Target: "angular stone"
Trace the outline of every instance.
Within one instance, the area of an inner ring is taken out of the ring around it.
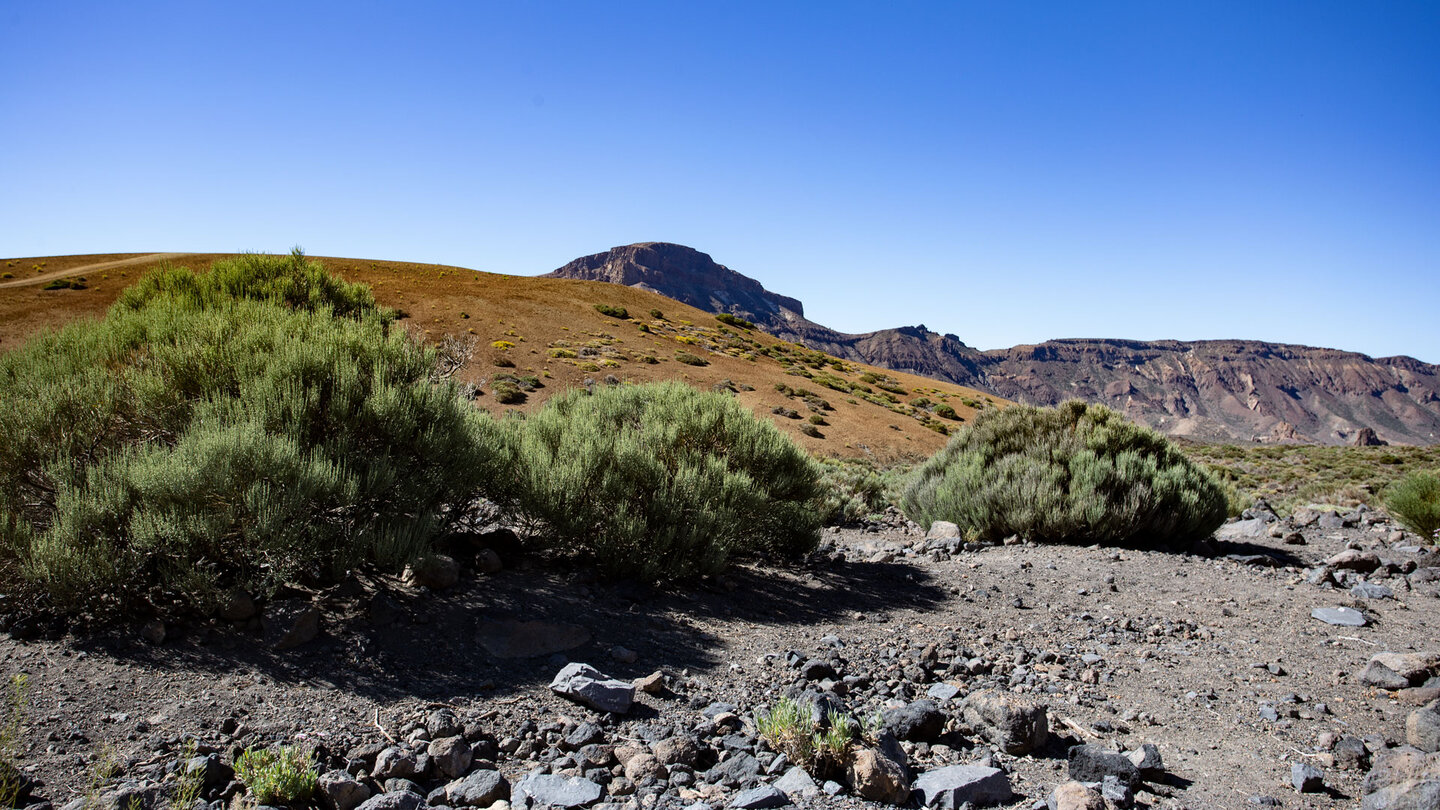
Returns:
[[[1365,599],[1377,599],[1392,598],[1394,594],[1390,588],[1376,583],[1364,582],[1355,584],[1349,591],[1354,596]]]
[[[855,794],[868,800],[898,805],[903,803],[910,797],[911,791],[903,765],[880,751],[869,748],[860,748],[852,753],[846,768],[846,781]]]
[[[429,588],[433,590],[445,590],[458,583],[460,571],[457,561],[447,555],[439,554],[430,554],[414,560],[402,573],[402,580],[412,586]]]
[[[927,696],[943,703],[952,699],[958,695],[960,691],[959,687],[948,683],[940,682],[931,685],[926,692]]]
[[[1114,775],[1127,785],[1134,787],[1140,782],[1140,773],[1135,764],[1126,756],[1094,744],[1086,744],[1073,747],[1068,751],[1068,768],[1071,779],[1084,782],[1103,782],[1105,775]]]
[[[957,524],[947,521],[937,520],[932,522],[926,536],[926,540],[938,539],[957,538],[961,537],[961,533]]]
[[[1440,806],[1440,753],[1426,754],[1407,747],[1380,756],[1362,784],[1362,810],[1433,810]]]
[[[1410,685],[1409,680],[1380,662],[1372,658],[1367,664],[1360,676],[1362,683],[1384,689],[1393,690],[1403,689]]]
[[[418,759],[414,753],[403,748],[392,746],[383,750],[377,755],[374,768],[371,775],[381,781],[392,778],[409,778],[421,774],[423,770],[420,766]]]
[[[1046,800],[1046,810],[1107,810],[1105,802],[1101,795],[1084,784],[1077,781],[1068,781],[1057,786]]]
[[[300,599],[287,599],[270,602],[266,607],[262,621],[266,643],[274,649],[281,650],[293,648],[304,644],[314,639],[319,633],[321,615],[319,609],[308,601]]]
[[[622,714],[628,711],[633,701],[635,688],[631,683],[609,678],[588,665],[576,662],[565,665],[551,682],[550,689],[560,695],[600,711]]]
[[[812,797],[819,794],[820,788],[813,779],[803,768],[791,765],[782,777],[773,783],[775,787],[783,791],[790,797]]]
[[[1359,611],[1353,608],[1343,607],[1322,607],[1313,609],[1311,613],[1312,617],[1328,624],[1342,626],[1360,627],[1368,625],[1368,619]]]
[[[488,807],[497,801],[510,798],[511,792],[510,785],[503,775],[494,770],[475,770],[463,778],[445,785],[446,802],[452,807]]]
[[[1138,748],[1130,752],[1127,756],[1145,778],[1152,779],[1163,774],[1164,770],[1163,760],[1158,747],[1150,743],[1145,743]]]
[[[1423,707],[1410,711],[1406,721],[1406,742],[1423,752],[1430,753],[1440,751],[1440,701],[1435,701]]]
[[[253,598],[245,591],[237,588],[232,590],[228,593],[225,601],[219,609],[218,614],[221,619],[232,622],[240,622],[249,620],[256,615],[257,609]]]
[[[919,806],[936,810],[955,810],[967,802],[981,806],[1009,802],[1014,795],[1007,774],[996,768],[974,765],[954,765],[926,772],[916,779],[912,788]]]
[[[477,572],[484,574],[492,574],[500,572],[503,568],[503,563],[501,557],[494,550],[487,548],[483,548],[476,552],[475,559],[475,568]]]
[[[1266,519],[1241,520],[1223,525],[1215,531],[1215,537],[1220,540],[1257,538],[1266,536],[1268,527]]]
[[[1379,663],[1403,677],[1412,685],[1418,685],[1434,674],[1440,671],[1440,653],[1399,653],[1386,651],[1372,655],[1370,661]]]
[[[791,804],[789,797],[782,790],[770,785],[762,785],[741,792],[735,795],[727,806],[739,810],[766,810]]]
[[[918,742],[932,742],[943,732],[946,719],[945,715],[939,708],[939,704],[933,700],[925,699],[915,701],[899,709],[894,709],[884,712],[883,719],[884,727],[899,739]]]
[[[428,755],[442,776],[449,779],[457,779],[467,772],[471,764],[473,756],[470,744],[461,736],[451,736],[437,739],[430,742],[427,748]]]
[[[651,747],[655,757],[667,765],[679,764],[693,767],[700,754],[700,746],[694,738],[688,734],[674,736],[656,743]]]
[[[750,754],[742,751],[735,754],[710,769],[706,774],[706,780],[712,783],[719,783],[734,787],[745,787],[758,777],[761,767],[757,759]]]
[[[1296,762],[1291,765],[1291,784],[1298,793],[1310,793],[1322,791],[1324,787],[1323,774],[1319,769],[1308,763]]]
[[[371,792],[369,788],[355,779],[351,774],[343,770],[332,770],[321,775],[318,779],[318,789],[319,797],[323,805],[330,810],[353,810],[370,797]]]
[[[1327,560],[1326,564],[1333,569],[1352,570],[1367,573],[1376,570],[1380,564],[1379,556],[1372,552],[1366,552],[1353,549],[1345,549]]]
[[[653,755],[647,752],[641,752],[631,757],[623,764],[625,776],[637,784],[643,784],[648,780],[664,778],[667,773],[665,766]]]
[[[425,798],[417,793],[406,791],[384,793],[373,796],[357,806],[357,810],[419,810],[425,803]]]
[[[512,790],[512,803],[520,808],[549,807],[569,808],[585,806],[598,801],[603,791],[600,785],[581,777],[568,777],[552,774],[532,773],[520,780]]]
[[[1007,753],[1014,755],[1023,755],[1043,745],[1049,735],[1047,707],[1040,705],[1034,705],[1008,694],[990,690],[983,690],[969,695],[962,704],[962,715],[965,721],[980,730],[989,739]]]

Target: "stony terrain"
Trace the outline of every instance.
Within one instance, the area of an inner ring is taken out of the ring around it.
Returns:
[[[1245,340],[1181,341],[1166,340],[1066,339],[983,352],[966,345],[957,335],[932,332],[923,325],[847,335],[806,319],[800,301],[769,292],[753,280],[686,246],[645,242],[583,257],[551,273],[550,277],[579,278],[643,287],[712,312],[729,312],[753,321],[773,334],[851,360],[979,388],[1028,405],[1053,405],[1075,396],[1117,409],[1133,420],[1172,435],[1211,441],[1305,441],[1331,445],[1365,442],[1364,432],[1389,443],[1432,444],[1440,440],[1440,368],[1408,357],[1373,358],[1355,352]]]
[[[0,644],[4,671],[31,679],[18,761],[54,808],[88,797],[112,807],[165,805],[182,759],[208,781],[203,799],[222,804],[239,792],[228,769],[241,748],[286,743],[314,747],[333,804],[346,809],[373,793],[368,807],[491,806],[500,801],[622,807],[879,807],[916,786],[915,800],[946,808],[1004,788],[998,807],[1039,808],[1072,775],[1097,784],[1110,772],[1110,807],[1148,807],[1354,807],[1362,803],[1366,773],[1407,740],[1407,718],[1439,693],[1436,626],[1440,559],[1377,513],[1300,512],[1281,522],[1261,508],[1189,553],[1017,543],[980,548],[900,520],[827,531],[822,549],[800,568],[743,567],[730,576],[668,591],[607,582],[524,555],[502,529],[449,549],[459,563],[459,584],[438,589],[384,578],[358,577],[326,592],[286,592],[266,606],[236,599],[216,618],[199,622],[176,617],[93,633],[34,617],[8,620]],[[812,782],[757,739],[756,718],[785,695],[871,719],[904,741],[865,755],[861,771]],[[623,712],[601,712],[552,692],[551,680],[572,661],[598,669],[590,699],[633,701]],[[1102,807],[1095,792],[1069,784],[1053,797],[1057,807]],[[1408,734],[1433,749],[1437,715],[1419,712]],[[1311,615],[1329,607],[1341,622],[1363,616],[1364,626],[1333,625]],[[454,571],[420,571],[437,588]],[[1133,753],[1146,771],[1111,756],[1109,750]],[[884,778],[902,758],[910,779]]]

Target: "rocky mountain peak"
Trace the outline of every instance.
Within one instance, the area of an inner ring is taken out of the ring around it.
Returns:
[[[579,258],[550,273],[546,277],[601,281],[646,289],[711,312],[727,312],[760,324],[770,325],[786,322],[786,311],[803,317],[803,306],[799,300],[767,291],[759,282],[714,261],[711,256],[688,246],[664,242],[645,242],[611,248],[607,251]]]

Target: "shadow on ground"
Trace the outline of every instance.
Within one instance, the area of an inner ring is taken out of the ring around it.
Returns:
[[[299,648],[277,652],[265,646],[259,634],[224,626],[177,628],[171,640],[160,646],[145,645],[129,635],[96,636],[76,642],[75,648],[145,667],[210,675],[259,674],[282,683],[304,683],[342,690],[382,703],[409,698],[441,701],[460,696],[501,697],[548,681],[566,660],[585,661],[618,678],[635,678],[661,668],[674,672],[709,668],[723,661],[726,629],[742,623],[775,626],[826,622],[858,611],[879,620],[893,610],[935,608],[945,593],[925,572],[904,564],[849,563],[788,569],[747,566],[719,580],[663,590],[623,583],[594,583],[568,571],[524,566],[492,576],[471,577],[444,594],[403,587],[391,579],[367,582],[360,596],[324,599],[324,630],[319,638]],[[521,657],[502,657],[493,653],[493,629],[498,625],[538,634],[554,627],[576,647]],[[636,664],[620,663],[610,653],[617,645],[636,652]]]

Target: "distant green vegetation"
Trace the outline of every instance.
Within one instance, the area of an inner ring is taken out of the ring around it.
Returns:
[[[1208,470],[1190,461],[1159,433],[1134,425],[1110,409],[1073,400],[1055,408],[1014,407],[999,411],[987,410],[916,471],[901,497],[905,513],[925,527],[935,520],[953,521],[971,538],[995,542],[1013,534],[1035,541],[1127,544],[1178,547],[1207,536],[1227,517],[1225,494]]]
[[[628,311],[625,307],[621,306],[598,303],[594,305],[594,309],[604,315],[620,319],[625,319],[629,317]]]
[[[734,327],[746,329],[754,329],[755,325],[751,322],[729,313],[720,313],[715,316],[718,321]]]
[[[1351,506],[1363,503],[1379,507],[1386,488],[1410,473],[1440,469],[1440,445],[1425,447],[1323,447],[1307,445],[1208,445],[1187,442],[1179,446],[1187,456],[1208,466],[1227,487],[1232,489],[1238,506],[1247,507],[1263,496],[1283,515],[1310,503]]]

